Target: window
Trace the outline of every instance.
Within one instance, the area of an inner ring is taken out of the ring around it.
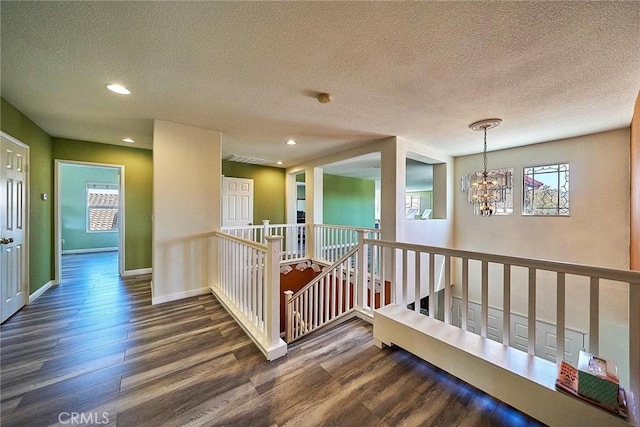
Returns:
[[[102,232],[117,231],[118,227],[118,216],[119,208],[118,206],[119,192],[117,184],[87,183],[87,232]]]
[[[523,215],[564,216],[569,216],[569,165],[568,163],[542,166],[525,167],[523,175]]]
[[[416,219],[430,219],[432,210],[432,191],[425,191],[419,192],[406,193],[405,198],[405,219],[411,220]]]

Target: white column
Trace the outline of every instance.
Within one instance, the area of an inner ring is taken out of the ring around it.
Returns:
[[[305,169],[305,194],[306,216],[306,222],[310,224],[323,224],[323,168],[314,167]]]
[[[381,240],[398,241],[402,240],[405,203],[406,165],[406,146],[400,143],[397,138],[390,138],[384,145],[381,151]],[[393,250],[388,260],[389,264],[385,270],[395,277],[390,276],[380,279],[391,280],[392,284],[392,294],[395,294],[395,301],[400,301],[399,288],[397,284],[401,284],[402,276],[402,269],[391,267],[401,265],[401,254]]]
[[[221,170],[221,133],[164,121],[154,120],[153,185],[153,259],[152,302],[156,304],[197,294],[208,288],[206,266],[203,261],[207,240],[201,236],[220,230]]]

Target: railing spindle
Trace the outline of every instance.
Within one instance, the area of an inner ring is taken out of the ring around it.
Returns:
[[[535,334],[536,312],[536,269],[530,267],[528,270],[528,354],[535,355]]]
[[[436,300],[435,291],[435,254],[431,252],[429,255],[429,276],[428,280],[429,290],[429,317],[435,318],[435,298]]]
[[[599,278],[595,277],[590,277],[590,294],[589,327],[589,352],[592,354],[597,355],[599,350]]]
[[[421,286],[420,280],[421,254],[420,252],[414,252],[415,262],[415,274],[414,297],[414,311],[420,313]]]
[[[565,273],[557,273],[557,288],[556,305],[557,303],[556,312],[556,362],[559,366],[564,359],[565,347]]]
[[[285,333],[285,338],[286,342],[291,342],[293,337],[293,308],[291,303],[291,299],[294,291],[288,290],[284,291],[286,304],[285,305],[286,309],[285,312],[285,326],[286,324]]]
[[[343,310],[342,308],[343,306],[343,297],[344,275],[343,264],[341,264],[338,271],[337,278],[335,278],[339,280],[338,287],[338,314],[342,314]]]
[[[504,264],[503,267],[503,344],[508,346],[510,343],[511,327],[510,329],[511,321],[511,275],[511,266],[508,264]]]
[[[481,267],[482,271],[481,276],[481,337],[487,337],[488,321],[488,261],[482,261],[482,265]]]
[[[444,272],[444,297],[445,301],[444,314],[444,322],[447,324],[451,324],[451,311],[452,307],[451,290],[451,277],[450,279],[451,267],[450,263],[451,261],[449,255],[445,255]]]
[[[407,305],[408,289],[408,257],[407,250],[403,248],[402,253],[402,305],[405,306]]]
[[[469,271],[469,259],[465,257],[466,258],[462,258],[462,289],[461,328],[465,331],[467,330],[468,322],[468,305]]]

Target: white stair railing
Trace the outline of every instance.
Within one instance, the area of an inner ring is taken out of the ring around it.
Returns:
[[[442,322],[468,330],[468,312],[471,295],[480,308],[476,324],[482,337],[487,337],[489,328],[489,292],[499,287],[502,300],[502,343],[511,346],[512,294],[526,295],[525,313],[519,313],[527,323],[521,326],[525,333],[523,349],[533,357],[536,353],[536,320],[541,309],[548,309],[547,304],[554,304],[556,363],[564,360],[567,311],[567,288],[584,288],[587,296],[583,304],[589,312],[587,351],[599,355],[601,348],[601,327],[600,299],[608,299],[612,283],[624,285],[628,298],[628,353],[612,357],[627,366],[629,390],[633,396],[640,396],[640,272],[536,259],[497,255],[468,251],[379,240],[378,230],[339,229],[344,227],[316,225],[312,236],[308,235],[306,225],[266,225],[252,226],[251,237],[259,239],[264,230],[278,234],[281,241],[293,240],[289,255],[282,255],[273,242],[269,246],[262,243],[250,242],[229,235],[230,229],[215,234],[218,241],[220,276],[218,288],[213,291],[222,295],[266,337],[264,341],[273,344],[278,332],[279,298],[273,298],[260,307],[258,293],[277,294],[279,283],[278,268],[281,260],[301,255],[300,248],[313,240],[317,259],[335,259],[335,263],[297,293],[288,292],[285,308],[287,341],[292,342],[311,332],[354,314],[371,318],[375,309],[393,303],[403,307],[414,302],[414,311],[420,311],[420,300],[428,296],[428,316],[436,319],[436,291],[441,290],[444,303],[439,309]],[[460,316],[452,316],[452,284],[455,278],[460,288]],[[259,286],[261,274],[271,277],[270,282]],[[545,299],[536,298],[544,291]]]
[[[313,225],[314,258],[330,264],[336,261],[358,244],[358,231],[364,231],[367,238],[378,239],[380,234],[380,229],[373,229],[343,226],[320,224]]]
[[[258,243],[236,237],[226,233],[215,232],[211,235],[213,250],[217,255],[217,271],[211,289],[218,300],[243,328],[270,361],[286,354],[286,344],[280,337],[280,257],[282,236],[266,236],[266,244]]]
[[[243,239],[258,243],[266,243],[266,236],[282,236],[282,248],[280,259],[283,262],[291,262],[307,259],[307,239],[309,226],[306,224],[270,224],[270,220],[263,220],[263,225],[233,226],[226,226],[221,228],[223,232]]]
[[[354,312],[355,302],[355,289],[357,265],[357,257],[358,247],[356,246],[346,253],[330,267],[326,267],[323,272],[294,294],[291,290],[284,291],[286,298],[285,319],[286,340],[289,344],[315,330],[337,321]]]
[[[490,271],[492,285],[502,282],[503,318],[503,344],[510,345],[511,327],[511,302],[513,290],[517,289],[527,295],[526,332],[527,352],[533,356],[536,350],[536,319],[538,311],[537,294],[551,286],[556,287],[553,294],[546,293],[545,304],[556,304],[556,328],[555,335],[556,363],[560,363],[565,358],[565,343],[567,283],[570,278],[572,286],[583,286],[589,296],[584,305],[589,313],[589,341],[585,348],[591,353],[600,354],[600,297],[604,289],[609,290],[612,282],[626,286],[628,292],[629,336],[629,353],[615,358],[619,363],[624,360],[628,363],[630,389],[635,396],[639,396],[640,364],[640,272],[536,259],[497,255],[476,252],[371,239],[363,239],[358,274],[358,309],[371,315],[378,303],[372,299],[377,281],[365,280],[371,270],[381,277],[380,281],[389,287],[388,292],[381,292],[379,304],[383,306],[393,302],[404,307],[414,301],[414,311],[420,311],[419,299],[429,296],[428,317],[436,317],[436,268],[439,263],[444,263],[444,306],[442,320],[448,324],[452,324],[452,272],[458,271],[461,289],[461,328],[467,330],[469,299],[469,294],[479,295],[480,315],[480,335],[487,338],[488,324]],[[603,288],[602,283],[607,281],[607,286]]]

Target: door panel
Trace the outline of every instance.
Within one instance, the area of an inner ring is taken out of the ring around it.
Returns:
[[[26,159],[27,149],[1,136],[0,162],[1,167],[0,174],[0,268],[0,300],[0,321],[4,321],[25,305],[27,300],[26,257],[25,245],[26,183]]]
[[[253,180],[249,179],[237,178],[223,177],[223,189],[222,193],[223,207],[222,226],[240,226],[251,225],[253,222]]]

